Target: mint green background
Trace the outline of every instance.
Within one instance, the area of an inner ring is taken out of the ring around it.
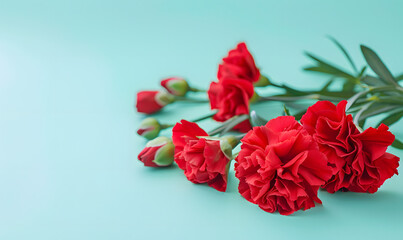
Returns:
[[[158,89],[159,80],[165,76],[180,75],[188,77],[194,86],[207,88],[209,81],[214,79],[220,59],[240,41],[246,41],[263,73],[270,75],[272,79],[298,87],[320,87],[324,82],[323,78],[300,71],[309,61],[302,53],[307,49],[347,67],[344,57],[325,37],[328,33],[340,40],[359,63],[363,63],[358,45],[364,43],[376,50],[394,73],[402,71],[403,1],[149,1],[0,1],[0,239],[250,239],[403,239],[403,177],[395,176],[386,182],[377,194],[336,193],[332,195],[322,191],[318,194],[325,204],[290,216],[266,213],[244,199],[237,192],[237,180],[231,167],[227,193],[220,193],[209,187],[188,182],[179,168],[157,169],[144,168],[135,158],[146,142],[134,133],[143,116],[134,111],[135,93],[142,89]],[[208,106],[179,104],[168,107],[157,116],[166,122],[173,122],[182,118],[195,118],[208,112]],[[279,114],[280,106],[271,104],[258,105],[257,110],[268,118]],[[391,128],[397,136],[403,137],[403,121]],[[390,148],[391,152],[403,158],[403,152]],[[213,125],[208,121],[202,124],[207,130]]]

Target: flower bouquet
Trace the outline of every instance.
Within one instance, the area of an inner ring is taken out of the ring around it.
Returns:
[[[398,173],[399,157],[387,152],[389,145],[403,150],[403,144],[389,130],[389,126],[399,121],[403,115],[403,87],[398,84],[403,76],[393,76],[377,54],[369,48],[362,45],[361,50],[368,65],[358,68],[344,47],[336,39],[330,38],[344,55],[351,66],[352,71],[346,71],[310,53],[305,54],[315,63],[304,70],[319,73],[329,79],[321,89],[308,90],[296,89],[284,83],[277,83],[261,73],[245,43],[240,43],[225,56],[218,67],[217,80],[210,83],[205,99],[196,98],[191,94],[204,91],[193,87],[188,80],[180,77],[172,77],[161,81],[162,91],[141,91],[137,93],[136,107],[138,112],[150,115],[177,101],[209,103],[212,110],[208,115],[189,121],[183,119],[174,124],[165,124],[152,117],[144,118],[136,133],[150,140],[137,157],[146,167],[166,167],[176,163],[189,181],[198,184],[205,184],[225,193],[231,161],[235,160],[235,175],[239,180],[238,191],[244,198],[270,213],[278,211],[281,215],[289,215],[296,211],[309,209],[322,202],[317,196],[320,188],[332,193],[339,191],[347,191],[367,193],[375,193],[387,179]],[[255,111],[251,111],[250,105],[271,102],[282,102],[284,107],[277,117],[269,120],[265,119]],[[219,127],[206,131],[196,123],[210,118],[219,123]],[[365,127],[366,120],[377,115],[385,117],[375,127]],[[263,87],[279,89],[283,93],[264,96],[260,91]],[[159,136],[164,129],[170,129],[173,135]],[[241,149],[237,154],[233,151],[239,144]],[[370,67],[374,74],[367,73]]]

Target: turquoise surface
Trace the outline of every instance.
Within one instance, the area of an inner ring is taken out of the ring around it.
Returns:
[[[400,174],[387,181],[377,194],[336,193],[332,195],[322,191],[318,193],[324,204],[304,212],[300,211],[290,217],[266,213],[244,199],[237,192],[237,180],[231,167],[227,193],[222,193],[203,185],[195,185],[187,181],[180,168],[152,169],[143,167],[136,157],[146,142],[134,133],[143,116],[134,111],[135,92],[144,89],[157,89],[161,78],[173,75],[186,76],[195,87],[207,88],[209,82],[215,78],[218,64],[223,56],[240,41],[246,41],[260,68],[275,81],[284,82],[297,87],[320,87],[325,81],[322,77],[302,72],[302,67],[311,63],[302,53],[306,49],[332,60],[347,68],[345,58],[326,37],[328,33],[341,41],[360,65],[364,62],[359,50],[359,44],[364,43],[377,51],[394,74],[403,72],[402,1],[150,1],[22,1],[0,1],[0,239],[246,239],[403,239],[403,178]],[[208,112],[208,106],[180,104],[169,106],[156,116],[165,122],[173,122],[183,118],[193,119]],[[255,108],[264,115],[273,117],[279,114],[280,106],[271,104],[262,104]],[[403,122],[399,121],[391,130],[403,139]],[[389,149],[393,153],[403,158],[403,151]],[[208,129],[214,125],[206,120],[202,126]]]

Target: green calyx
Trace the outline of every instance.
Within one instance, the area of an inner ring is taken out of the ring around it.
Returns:
[[[184,79],[173,79],[169,81],[166,86],[168,91],[172,94],[176,96],[185,96],[186,94],[189,90],[189,86],[186,80]]]
[[[256,87],[263,87],[267,86],[271,84],[269,79],[267,79],[269,78],[261,74],[258,80],[258,81],[253,84]]]
[[[150,141],[146,144],[146,147],[157,147],[161,146],[157,151],[154,158],[153,162],[157,165],[162,167],[171,165],[173,163],[174,159],[174,147],[175,147],[171,139],[166,137],[161,136],[154,139]]]
[[[175,97],[171,94],[165,91],[161,91],[156,94],[155,99],[158,104],[162,106],[164,106],[171,103],[175,101]]]
[[[257,93],[256,90],[253,95],[249,100],[249,103],[254,103],[259,101],[260,97]]]
[[[236,147],[238,145],[239,141],[235,136],[230,136],[216,137],[206,136],[202,136],[199,138],[204,138],[208,140],[212,140],[219,141],[221,150],[225,156],[229,159],[232,159],[232,149]]]
[[[157,119],[153,118],[147,118],[142,121],[138,130],[137,133],[143,137],[150,140],[153,139],[158,136],[162,128],[161,124],[159,123]]]

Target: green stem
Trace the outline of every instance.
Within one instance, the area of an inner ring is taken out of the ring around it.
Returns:
[[[196,88],[192,87],[189,87],[189,91],[194,92],[206,92],[206,90]]]
[[[219,136],[223,136],[223,135],[231,130],[237,125],[246,120],[249,119],[249,115],[247,114],[243,115],[238,115],[234,117],[233,118],[231,121],[226,124],[224,129],[220,132]]]
[[[207,133],[211,136],[218,134],[222,135],[224,133],[230,130],[235,126],[241,122],[249,118],[249,115],[236,115],[222,123],[223,124],[214,129]]]
[[[213,136],[220,133],[224,128],[224,124],[214,129],[209,132],[208,133],[209,136]]]
[[[192,120],[191,122],[197,122],[210,118],[216,114],[216,112],[213,112],[205,116]],[[174,124],[161,124],[160,127],[161,125],[161,129],[165,129],[170,128],[176,125]]]
[[[205,116],[192,120],[191,122],[198,122],[203,120],[208,119],[214,116],[217,112],[218,111],[215,111]]]
[[[207,103],[210,101],[207,99],[196,99],[187,97],[183,97],[175,96],[174,102],[175,101],[189,102],[192,103]]]
[[[356,101],[354,102],[357,104],[364,104],[370,102],[374,102],[387,104],[394,105],[403,105],[403,98],[398,96],[394,97],[379,97],[375,96],[377,97],[372,97],[365,99],[359,99]]]
[[[343,98],[329,96],[321,95],[323,94],[318,94],[314,93],[316,94],[310,94],[302,96],[276,96],[260,97],[258,101],[258,102],[267,101],[278,101],[285,102],[303,100],[309,99],[314,100],[324,100],[333,101],[335,102],[343,100]]]
[[[358,125],[359,127],[359,122],[362,114],[371,107],[374,103],[375,102],[370,102],[368,103],[363,106],[362,107],[356,114],[354,117],[353,121],[357,127]]]
[[[239,141],[247,134],[245,133],[243,133],[241,134],[233,136]]]
[[[174,124],[161,124],[161,129],[165,129],[170,128],[174,126]]]
[[[302,94],[307,94],[307,92],[301,91],[288,86],[284,84],[282,84],[280,85],[272,82],[271,81],[269,86],[271,86],[283,89],[287,92],[293,92],[299,95]]]

